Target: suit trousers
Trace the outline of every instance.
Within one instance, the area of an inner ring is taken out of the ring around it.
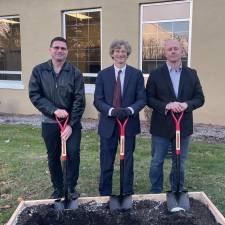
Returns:
[[[172,165],[170,173],[170,179],[171,189],[172,191],[176,191],[177,187],[176,170],[176,154],[175,156],[176,142],[175,137],[170,139],[171,138],[166,138],[153,135],[152,136],[152,157],[150,167],[149,176],[151,184],[150,192],[153,193],[161,193],[163,190],[163,170],[164,160],[167,154],[169,145],[171,144],[172,156]],[[181,141],[180,170],[180,183],[179,187],[181,191],[182,189],[183,191],[184,183],[185,163],[187,156],[190,137],[191,136],[186,136],[188,137],[183,137],[182,136]]]
[[[115,158],[120,137],[119,130],[118,126],[116,126],[112,136],[113,137],[107,138],[100,136],[100,175],[99,188],[99,192],[101,196],[107,196],[112,194],[112,183],[114,167]],[[134,136],[125,136],[125,146],[124,169],[123,192],[125,194],[133,194],[133,181],[134,177],[133,166],[133,154],[135,147],[135,141],[136,137]]]
[[[63,189],[63,175],[60,158],[61,154],[61,143],[60,130],[58,124],[52,123],[42,123],[42,136],[44,140],[47,149],[48,161],[48,165],[51,177],[52,184],[55,189]],[[80,154],[81,128],[72,128],[72,133],[68,140],[66,144],[67,150],[67,183],[69,188],[72,189],[77,185],[77,181],[79,176]]]

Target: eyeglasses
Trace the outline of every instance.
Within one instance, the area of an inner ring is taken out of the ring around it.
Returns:
[[[59,50],[66,51],[68,49],[64,47],[54,46],[55,47],[51,47],[55,50]]]

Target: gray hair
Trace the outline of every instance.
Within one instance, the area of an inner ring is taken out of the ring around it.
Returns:
[[[131,53],[131,46],[128,41],[122,40],[114,40],[111,44],[109,49],[109,53],[111,57],[112,55],[113,54],[115,49],[119,49],[123,46],[124,46],[127,52],[127,55],[128,57]]]

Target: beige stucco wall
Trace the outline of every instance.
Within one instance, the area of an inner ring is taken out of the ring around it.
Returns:
[[[214,1],[208,0],[194,0],[193,9],[194,7],[193,16],[193,23],[192,46],[192,66],[196,68],[197,70],[203,86],[206,99],[206,102],[204,106],[196,112],[197,121],[207,123],[218,124],[225,125],[225,96],[224,91],[225,77],[224,73],[225,55],[225,31],[223,28],[225,24],[224,16],[225,14],[225,0],[218,0]]]
[[[58,0],[19,0],[1,0],[0,16],[15,15],[20,15],[22,63],[22,79],[24,86],[24,90],[0,89],[0,112],[32,114],[37,112],[31,104],[27,96],[27,89],[29,77],[33,66],[48,59],[48,48],[50,40],[55,36],[62,35],[62,10],[68,10],[79,9],[102,8],[102,68],[106,67],[112,64],[111,59],[108,54],[108,47],[113,39],[126,39],[131,43],[133,50],[128,62],[130,64],[137,67],[139,66],[139,42],[140,37],[139,33],[140,25],[140,3],[160,2],[159,1],[129,0],[115,0],[111,1],[107,0],[64,0],[66,1]],[[195,122],[221,124],[225,125],[225,96],[222,91],[225,80],[222,70],[225,58],[225,47],[224,43],[225,35],[224,24],[225,4],[225,0],[193,0],[193,20],[191,65],[197,69],[203,86],[206,98],[206,102],[205,106],[195,112]],[[92,105],[93,95],[87,93],[87,105],[85,113],[85,117],[96,117],[97,113]]]

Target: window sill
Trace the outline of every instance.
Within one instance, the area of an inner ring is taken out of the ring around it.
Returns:
[[[85,94],[94,94],[95,88],[95,84],[85,84]]]
[[[23,85],[22,81],[8,81],[0,80],[0,89],[17,89],[19,90],[24,89],[24,85]],[[95,85],[93,84],[85,84],[85,94],[94,94],[95,89]]]
[[[24,85],[23,85],[22,81],[12,81],[4,80],[0,80],[0,89],[16,89],[20,90],[24,89]]]

